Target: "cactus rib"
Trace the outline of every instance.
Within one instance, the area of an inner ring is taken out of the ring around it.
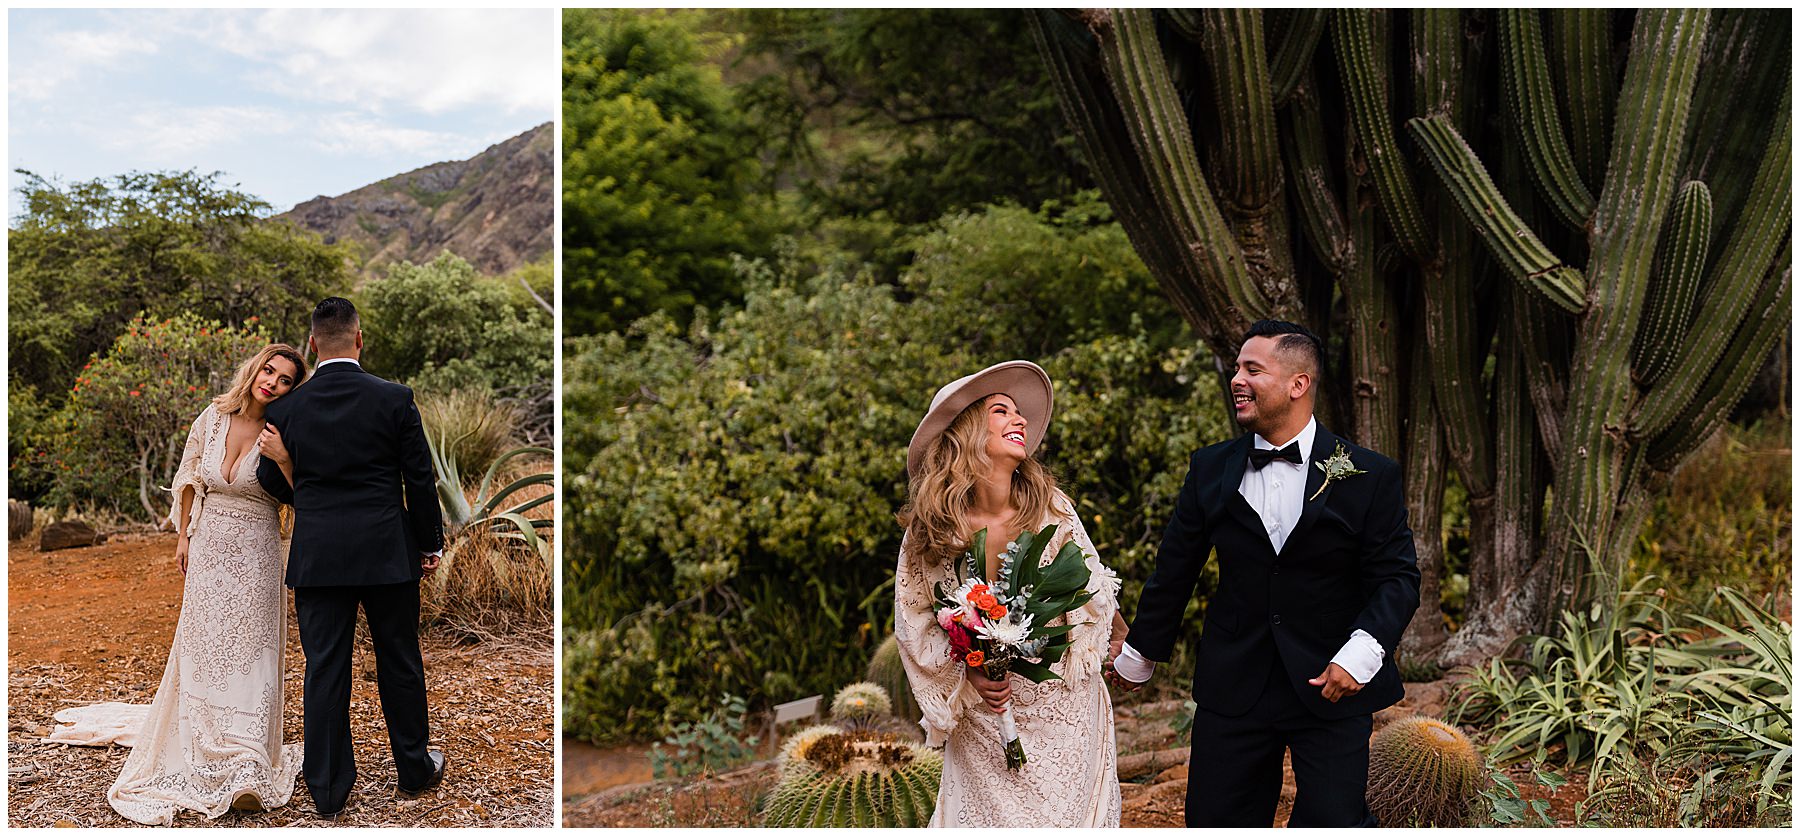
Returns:
[[[1639,326],[1633,361],[1634,372],[1642,385],[1652,386],[1679,358],[1677,351],[1688,327],[1709,248],[1712,225],[1712,204],[1710,192],[1702,181],[1688,181],[1677,193],[1662,234],[1652,276],[1648,300]]]
[[[1546,298],[1571,313],[1581,313],[1586,305],[1586,284],[1581,272],[1558,260],[1509,206],[1474,153],[1445,118],[1434,116],[1410,119],[1407,124],[1462,213],[1498,261],[1515,279],[1542,292]]]
[[[1412,178],[1401,157],[1392,124],[1387,75],[1382,70],[1386,38],[1376,38],[1374,15],[1381,13],[1370,10],[1338,10],[1333,13],[1332,26],[1333,41],[1350,103],[1352,125],[1365,151],[1378,198],[1402,250],[1417,262],[1428,262],[1437,259],[1426,234]]]
[[[1557,91],[1569,132],[1569,150],[1583,181],[1592,193],[1602,183],[1606,166],[1615,93],[1612,74],[1610,13],[1606,8],[1564,8],[1550,11],[1550,47],[1556,57]]]
[[[1273,103],[1277,107],[1283,107],[1294,93],[1308,69],[1324,31],[1329,9],[1295,9],[1276,50],[1268,60]]]
[[[1557,117],[1537,9],[1509,9],[1501,11],[1500,39],[1503,62],[1503,87],[1510,116],[1540,192],[1559,218],[1573,229],[1582,229],[1595,209],[1594,197],[1580,179]]]
[[[1745,210],[1724,250],[1703,286],[1698,309],[1680,344],[1673,370],[1661,376],[1645,398],[1645,403],[1632,428],[1636,435],[1647,437],[1663,434],[1693,398],[1748,313],[1752,313],[1756,284],[1769,268],[1772,250],[1783,243],[1791,215],[1791,123],[1786,119],[1776,119]],[[1790,96],[1783,95],[1784,106]]]

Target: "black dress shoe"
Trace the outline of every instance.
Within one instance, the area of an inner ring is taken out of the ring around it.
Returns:
[[[349,802],[354,794],[354,789],[351,795],[347,795],[343,804],[336,809],[328,811],[322,808],[315,808],[315,815],[322,820],[335,823],[340,820],[348,806]]]
[[[434,772],[424,785],[415,789],[399,788],[399,795],[410,799],[416,798],[438,786],[441,782],[447,769],[447,758],[443,752],[436,750],[430,750],[428,755],[434,767]]]

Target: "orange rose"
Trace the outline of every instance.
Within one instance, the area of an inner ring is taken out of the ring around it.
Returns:
[[[983,651],[976,650],[970,652],[966,658],[967,664],[971,667],[980,667],[984,664],[985,658]]]
[[[983,593],[976,600],[977,606],[985,611],[996,607],[998,603],[997,598],[993,595]]]
[[[985,611],[990,620],[997,621],[1004,618],[1008,612],[1004,606],[997,605]]]

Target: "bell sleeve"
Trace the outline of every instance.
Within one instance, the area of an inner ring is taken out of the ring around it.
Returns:
[[[172,495],[172,506],[167,520],[179,533],[184,529],[179,519],[184,492],[191,490],[193,494],[185,529],[191,537],[200,518],[206,490],[201,474],[201,465],[206,441],[207,429],[212,423],[215,408],[210,404],[192,424],[179,465],[169,490]]]
[[[967,682],[961,664],[952,657],[948,633],[938,625],[934,604],[934,577],[911,553],[903,536],[896,570],[894,624],[901,660],[922,715],[921,724],[929,747],[942,747],[967,707],[979,700],[977,692]]]
[[[1093,597],[1080,608],[1068,614],[1065,622],[1077,625],[1070,632],[1071,646],[1065,654],[1060,675],[1069,688],[1082,686],[1094,677],[1098,676],[1108,651],[1114,614],[1118,607],[1118,593],[1120,582],[1115,572],[1101,563],[1098,553],[1077,514],[1072,500],[1058,491],[1054,504],[1055,509],[1064,516],[1063,529],[1065,536],[1061,543],[1074,542],[1083,552],[1090,577],[1085,588]],[[1055,553],[1047,548],[1045,557],[1052,557]]]

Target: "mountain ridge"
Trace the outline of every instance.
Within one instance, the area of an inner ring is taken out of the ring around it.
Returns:
[[[424,264],[447,250],[465,259],[485,274],[498,275],[549,256],[554,246],[554,206],[553,123],[545,123],[494,145],[467,160],[439,162],[399,174],[335,197],[319,196],[273,218],[319,234],[328,243],[349,244],[364,278],[382,275],[388,265],[404,260]]]

